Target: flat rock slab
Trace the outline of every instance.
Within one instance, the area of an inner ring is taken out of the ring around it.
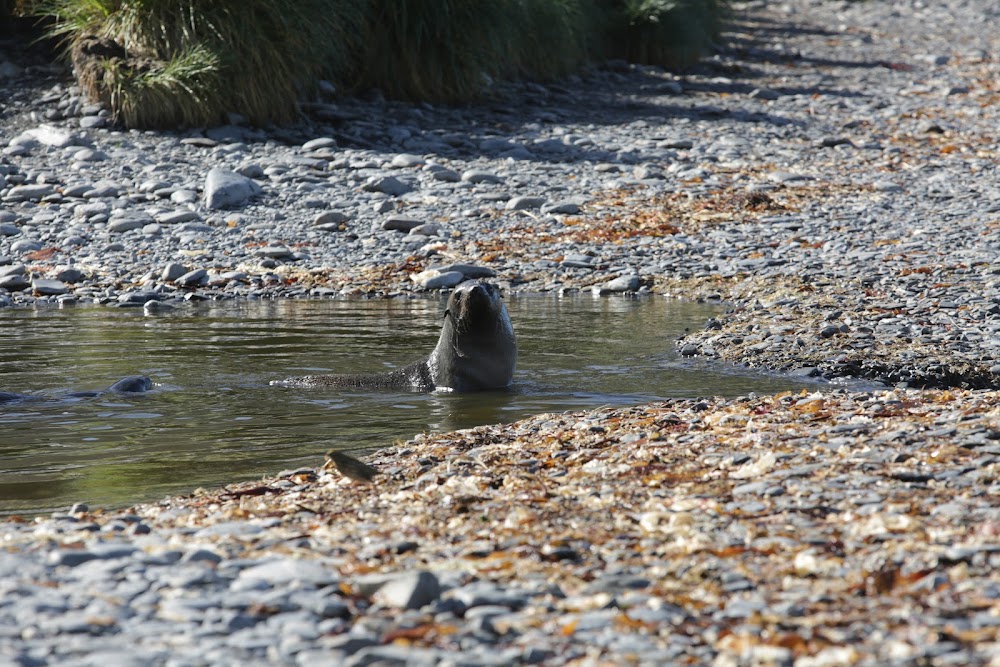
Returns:
[[[43,295],[59,295],[67,293],[69,289],[66,284],[59,280],[47,279],[34,279],[31,284],[33,290],[36,294]]]

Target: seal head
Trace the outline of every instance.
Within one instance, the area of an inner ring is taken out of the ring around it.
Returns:
[[[493,284],[483,281],[469,280],[458,285],[450,296],[441,333],[436,346],[426,362],[436,390],[461,392],[504,388],[510,385],[516,364],[517,348],[513,328],[498,288]]]

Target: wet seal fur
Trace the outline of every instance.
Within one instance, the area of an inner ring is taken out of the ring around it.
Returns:
[[[436,346],[426,359],[390,372],[371,374],[345,374],[301,376],[274,382],[270,384],[291,387],[330,387],[420,391],[446,391],[465,392],[502,389],[510,385],[516,364],[517,349],[514,331],[497,286],[483,280],[469,280],[458,285],[449,297],[441,332]]]
[[[88,398],[97,397],[107,393],[127,394],[144,392],[152,389],[153,383],[150,377],[135,375],[126,377],[111,385],[108,389],[101,391],[81,391],[67,393],[64,397],[75,398]],[[21,401],[33,401],[46,400],[46,397],[40,396],[0,391],[0,404],[8,402]]]

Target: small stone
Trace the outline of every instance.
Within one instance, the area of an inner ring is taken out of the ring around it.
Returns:
[[[24,132],[23,135],[31,138],[43,145],[50,146],[56,148],[65,148],[69,146],[78,145],[84,143],[79,136],[62,129],[47,125],[43,125],[36,128],[30,129]]]
[[[201,219],[199,215],[193,211],[174,211],[172,212],[164,213],[155,217],[156,222],[166,225],[171,225],[194,221],[198,221]]]
[[[293,257],[294,254],[292,250],[284,246],[268,246],[257,249],[254,254],[261,257],[265,257],[273,259],[287,259]]]
[[[382,224],[382,229],[405,232],[409,232],[424,223],[423,221],[409,216],[399,215],[395,215],[387,218]]]
[[[79,126],[83,129],[97,129],[105,127],[108,123],[106,118],[99,116],[87,116],[79,119]]]
[[[302,149],[307,152],[315,151],[317,150],[337,147],[337,143],[335,139],[328,137],[322,137],[320,138],[313,139],[302,144]]]
[[[108,231],[119,233],[140,229],[153,221],[150,217],[143,215],[130,215],[126,216],[113,218],[108,222]]]
[[[261,186],[251,179],[235,172],[213,167],[207,176],[205,186],[205,204],[208,209],[215,209],[234,208],[245,204],[248,200],[262,192]]]
[[[80,162],[90,162],[103,161],[108,159],[108,155],[102,151],[100,151],[88,148],[84,148],[74,153],[73,160]]]
[[[445,168],[431,170],[432,179],[444,182],[459,182],[461,179],[461,175],[457,172],[453,170]]]
[[[775,100],[780,99],[782,95],[778,92],[767,88],[757,88],[748,93],[750,98],[766,100]]]
[[[429,269],[411,276],[411,280],[422,287],[429,289],[436,289],[453,287],[465,281],[467,276],[458,271],[451,271],[443,272],[433,269]]]
[[[898,184],[891,181],[881,180],[872,184],[872,186],[877,192],[890,193],[903,192],[903,187]]]
[[[493,277],[496,275],[495,271],[487,267],[469,264],[456,263],[443,266],[435,266],[429,267],[442,273],[453,272],[460,272],[468,279],[475,279]]]
[[[545,197],[518,196],[508,200],[505,206],[505,210],[528,210],[540,208],[546,201]]]
[[[407,168],[421,166],[425,164],[425,160],[420,156],[408,154],[398,154],[391,159],[389,166],[393,168]]]
[[[265,171],[260,165],[253,163],[249,163],[240,166],[236,169],[236,173],[251,179],[261,179],[265,177]]]
[[[175,281],[187,273],[188,273],[189,269],[178,263],[168,263],[163,269],[160,275],[160,279],[164,281],[171,282]]]
[[[63,267],[58,267],[55,276],[56,280],[66,283],[78,283],[84,279],[84,274],[81,270],[74,267],[65,266]]]
[[[467,182],[475,184],[482,183],[492,183],[496,184],[503,183],[503,179],[497,175],[491,172],[479,169],[470,169],[461,174],[461,180]]]
[[[184,274],[175,279],[175,282],[180,285],[187,286],[199,286],[208,282],[208,275],[206,269],[195,269]]]
[[[564,201],[562,202],[556,202],[552,204],[542,206],[540,211],[544,214],[573,215],[580,213],[580,205],[575,202],[569,201]]]
[[[636,275],[627,275],[621,276],[610,281],[605,285],[605,289],[611,292],[637,292],[641,283],[640,277]]]
[[[375,593],[373,597],[377,602],[392,607],[406,609],[419,609],[439,598],[441,591],[440,583],[435,575],[427,571],[417,571],[392,578]]]
[[[31,201],[39,201],[44,198],[52,195],[56,192],[54,188],[51,184],[34,184],[30,185],[20,185],[10,188],[5,196],[5,199],[16,201],[28,200]]]
[[[400,196],[412,191],[413,188],[408,184],[394,177],[388,176],[384,177],[371,177],[361,188],[368,192],[379,192],[393,196]]]
[[[817,145],[821,147],[833,147],[843,145],[853,145],[849,138],[838,136],[827,136],[829,137],[824,137],[817,141]]]
[[[318,225],[339,224],[344,223],[350,220],[349,216],[339,211],[331,210],[318,214],[314,219],[314,225],[320,226]]]
[[[595,258],[594,256],[582,254],[567,254],[563,259],[561,263],[562,266],[574,268],[584,268],[591,269],[595,268],[594,262]]]
[[[20,234],[21,230],[16,225],[9,223],[0,223],[0,236],[14,236]]]
[[[0,277],[0,289],[5,289],[9,291],[21,291],[31,286],[31,282],[23,275],[19,274],[12,274]]]
[[[11,244],[10,251],[16,253],[24,253],[33,252],[42,249],[43,246],[40,242],[28,239],[22,239]]]

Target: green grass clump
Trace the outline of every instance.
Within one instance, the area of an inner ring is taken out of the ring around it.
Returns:
[[[228,112],[240,113],[256,125],[293,119],[297,103],[323,77],[348,90],[380,89],[387,97],[438,102],[464,102],[479,96],[493,79],[518,77],[545,80],[561,77],[587,62],[611,57],[664,66],[686,65],[699,57],[717,34],[725,0],[295,0],[287,3],[276,0],[0,0],[0,12],[19,2],[33,15],[47,17],[69,47],[78,79],[90,97],[102,100],[124,126],[149,128],[207,125],[226,121]]]
[[[479,95],[488,81],[500,77],[525,77],[533,79],[552,79],[572,71],[588,59],[598,34],[597,3],[593,0],[382,0],[372,0],[371,10],[354,77],[346,77],[354,87],[381,89],[388,97],[449,102],[467,101]]]
[[[37,12],[56,18],[55,31],[68,39],[81,82],[92,96],[109,103],[119,119],[128,127],[166,127],[223,122],[228,111],[238,112],[256,123],[289,121],[295,114],[295,101],[328,71],[344,70],[356,43],[367,0],[299,0],[290,3],[268,0],[40,0]],[[103,41],[107,48],[80,48],[95,39]],[[123,52],[116,52],[111,44],[117,44]]]
[[[509,64],[509,73],[515,76],[538,80],[550,80],[568,74],[596,56],[601,39],[603,16],[601,8],[596,0],[519,0],[514,8],[518,28],[515,39],[512,43]]]
[[[719,33],[725,9],[725,0],[616,0],[612,5],[613,13],[608,38],[610,54],[632,62],[669,67],[682,67],[697,61],[709,48]]]

